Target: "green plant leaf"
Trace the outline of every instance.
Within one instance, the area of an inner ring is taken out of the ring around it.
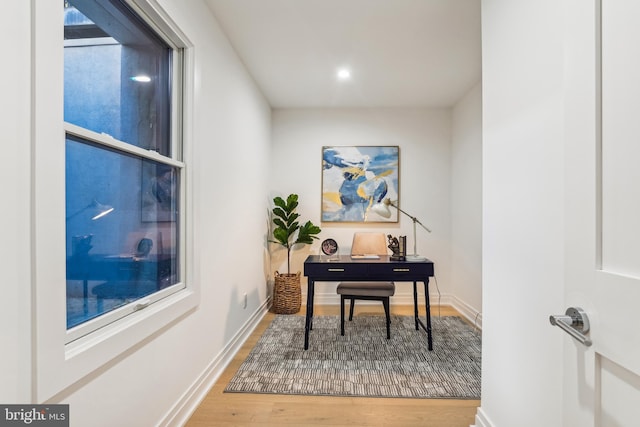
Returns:
[[[320,227],[314,225],[311,221],[307,221],[304,225],[300,226],[298,219],[301,216],[295,211],[298,206],[298,194],[290,194],[285,201],[282,197],[275,197],[273,200],[275,206],[272,210],[272,223],[277,226],[273,231],[273,235],[276,240],[270,240],[270,242],[279,243],[287,249],[287,272],[290,273],[290,255],[291,249],[294,244],[311,244],[313,240],[319,238],[315,235],[321,232]],[[296,239],[292,244],[291,240],[297,230],[298,233]]]
[[[298,195],[296,194],[290,194],[287,199],[287,207],[288,212],[293,212],[291,211],[295,210],[298,205]]]
[[[288,219],[287,218],[287,223],[290,224],[294,222],[300,216],[298,213],[292,212],[294,213],[290,213]]]
[[[282,198],[278,196],[273,199],[275,205],[283,209],[286,209],[286,204]]]
[[[288,217],[288,215],[283,209],[279,208],[274,208],[272,212],[273,212],[274,215],[283,219],[286,221]]]
[[[290,234],[288,233],[286,229],[278,228],[276,229],[275,229],[273,233],[274,237],[279,243],[288,248],[289,246],[289,238]]]
[[[287,227],[286,229],[290,237],[291,236],[292,236],[299,227],[299,223],[297,221]]]
[[[287,227],[285,223],[279,218],[274,218],[273,221],[275,225],[277,225],[278,228],[286,229]]]
[[[321,232],[321,229],[310,221],[307,221],[304,225],[299,228],[298,235],[295,243],[299,243],[310,244],[313,242],[313,239],[319,239],[315,235]]]

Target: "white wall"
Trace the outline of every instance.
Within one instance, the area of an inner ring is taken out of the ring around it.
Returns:
[[[479,83],[454,106],[452,113],[451,184],[451,239],[452,257],[451,292],[457,307],[468,317],[476,321],[481,327],[481,316],[477,315],[481,311],[482,301],[482,91],[481,84]]]
[[[482,0],[483,95],[483,327],[482,402],[477,419],[478,426],[554,427],[562,425],[562,338],[560,333],[549,325],[548,316],[564,310],[559,304],[563,299],[563,215],[563,101],[562,97],[563,59],[563,34],[562,9],[555,0]]]
[[[194,228],[192,257],[197,270],[188,272],[188,280],[200,281],[201,302],[198,308],[55,396],[51,402],[70,403],[71,423],[76,426],[145,426],[156,425],[179,413],[180,407],[220,372],[225,354],[246,325],[261,313],[267,296],[265,270],[265,219],[267,186],[271,125],[270,108],[228,43],[212,15],[201,0],[158,0],[195,46],[195,90],[193,126],[190,130],[194,162],[189,165],[193,178]],[[39,314],[30,297],[31,268],[30,217],[34,204],[30,197],[31,190],[30,79],[31,2],[13,2],[3,6],[1,33],[6,40],[13,40],[9,47],[13,66],[0,69],[2,85],[3,151],[9,160],[2,169],[2,178],[7,185],[0,219],[9,226],[0,245],[5,295],[0,301],[0,327],[3,350],[0,354],[0,402],[5,403],[31,403],[34,389],[30,376],[33,354],[30,344],[32,338],[31,317]],[[243,293],[248,293],[248,307],[242,310]]]
[[[418,252],[434,261],[439,287],[444,299],[451,296],[451,111],[447,109],[397,109],[286,109],[273,111],[272,157],[274,164],[271,174],[271,196],[297,193],[300,197],[300,212],[304,220],[309,219],[323,228],[319,240],[331,237],[337,241],[344,253],[349,253],[353,231],[380,231],[396,235],[407,235],[409,253],[413,247],[412,220],[401,214],[399,223],[365,224],[320,222],[321,194],[321,146],[376,145],[398,145],[400,149],[400,204],[405,211],[416,216],[434,232],[430,234],[418,227]],[[316,302],[337,303],[334,283],[316,285]],[[318,243],[293,252],[292,270],[301,270],[304,259],[310,253],[318,253]],[[393,301],[397,303],[412,304],[410,283],[400,283]],[[280,250],[274,252],[273,269],[286,270],[286,259]],[[431,281],[430,292],[435,293],[434,281]]]
[[[195,46],[195,87],[193,139],[194,236],[195,269],[189,278],[201,284],[201,305],[194,311],[57,395],[52,401],[71,404],[72,425],[154,425],[181,415],[179,406],[195,396],[220,372],[229,348],[258,313],[267,297],[266,282],[273,270],[266,251],[267,212],[272,196],[295,192],[301,195],[301,214],[319,224],[321,155],[322,145],[399,145],[401,150],[401,206],[433,229],[432,235],[418,229],[418,251],[435,261],[439,287],[445,299],[455,292],[452,276],[452,209],[462,203],[452,201],[452,169],[463,162],[452,159],[452,132],[460,133],[459,143],[466,141],[465,125],[453,126],[451,110],[407,109],[312,110],[281,110],[272,115],[268,105],[230,47],[212,15],[200,0],[158,0]],[[0,300],[0,331],[4,349],[0,354],[0,400],[4,403],[26,403],[32,401],[31,365],[33,360],[31,318],[39,315],[31,299],[31,213],[34,205],[31,195],[30,74],[31,2],[13,2],[3,7],[1,32],[10,43],[13,66],[0,69],[3,94],[0,116],[5,134],[2,147],[7,159],[1,173],[6,189],[1,220],[10,225],[0,246],[3,263],[5,298]],[[354,230],[382,230],[396,235],[407,234],[411,248],[412,222],[402,215],[399,224],[360,226],[324,223],[321,238],[334,237],[347,252]],[[294,253],[294,264],[301,268],[305,255],[317,251],[317,245]],[[241,308],[243,293],[248,293],[248,309]],[[409,295],[409,285],[400,285],[399,294]],[[276,268],[282,269],[280,254],[275,254]],[[459,117],[465,116],[466,102],[459,107]],[[324,291],[334,299],[335,292]],[[453,179],[465,179],[457,173]]]
[[[29,2],[18,2],[10,5],[3,5],[3,12],[0,16],[0,35],[3,40],[13,40],[7,46],[7,58],[11,58],[11,66],[0,67],[0,88],[3,95],[0,104],[0,125],[3,131],[0,145],[5,163],[0,170],[0,176],[4,185],[0,222],[5,225],[0,245],[0,265],[3,273],[1,288],[4,296],[0,300],[0,340],[2,347],[0,354],[0,402],[7,403],[22,401],[29,402],[31,377],[30,354],[30,323],[31,319],[30,308],[30,227],[29,216],[31,183],[30,178],[30,76],[28,72],[30,65],[30,13]]]

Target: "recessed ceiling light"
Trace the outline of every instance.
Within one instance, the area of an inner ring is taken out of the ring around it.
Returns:
[[[342,81],[350,79],[351,75],[351,71],[349,69],[345,68],[342,68],[337,71],[337,78]]]

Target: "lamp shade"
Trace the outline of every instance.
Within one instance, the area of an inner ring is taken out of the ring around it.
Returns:
[[[381,202],[377,203],[372,206],[371,210],[380,216],[386,218],[390,218],[391,216],[391,212],[388,206],[392,204],[391,200],[387,198],[388,199],[385,199]]]
[[[392,215],[388,206],[393,206],[400,212],[412,219],[413,225],[414,251],[414,255],[406,255],[406,261],[423,261],[427,258],[421,256],[417,254],[417,246],[416,225],[418,224],[428,232],[429,232],[430,234],[431,230],[425,226],[414,216],[410,215],[406,212],[397,206],[397,203],[392,202],[388,197],[381,202],[376,204],[371,207],[372,211],[383,217],[388,218]]]

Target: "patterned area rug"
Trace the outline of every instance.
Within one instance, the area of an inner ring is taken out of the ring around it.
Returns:
[[[416,331],[413,316],[392,316],[391,339],[387,341],[384,316],[355,315],[352,322],[345,322],[345,336],[340,336],[339,316],[315,316],[307,351],[303,350],[305,316],[277,315],[227,386],[225,392],[347,396],[479,399],[481,387],[481,342],[479,332],[457,317],[432,317],[433,352],[427,350],[426,331]]]

